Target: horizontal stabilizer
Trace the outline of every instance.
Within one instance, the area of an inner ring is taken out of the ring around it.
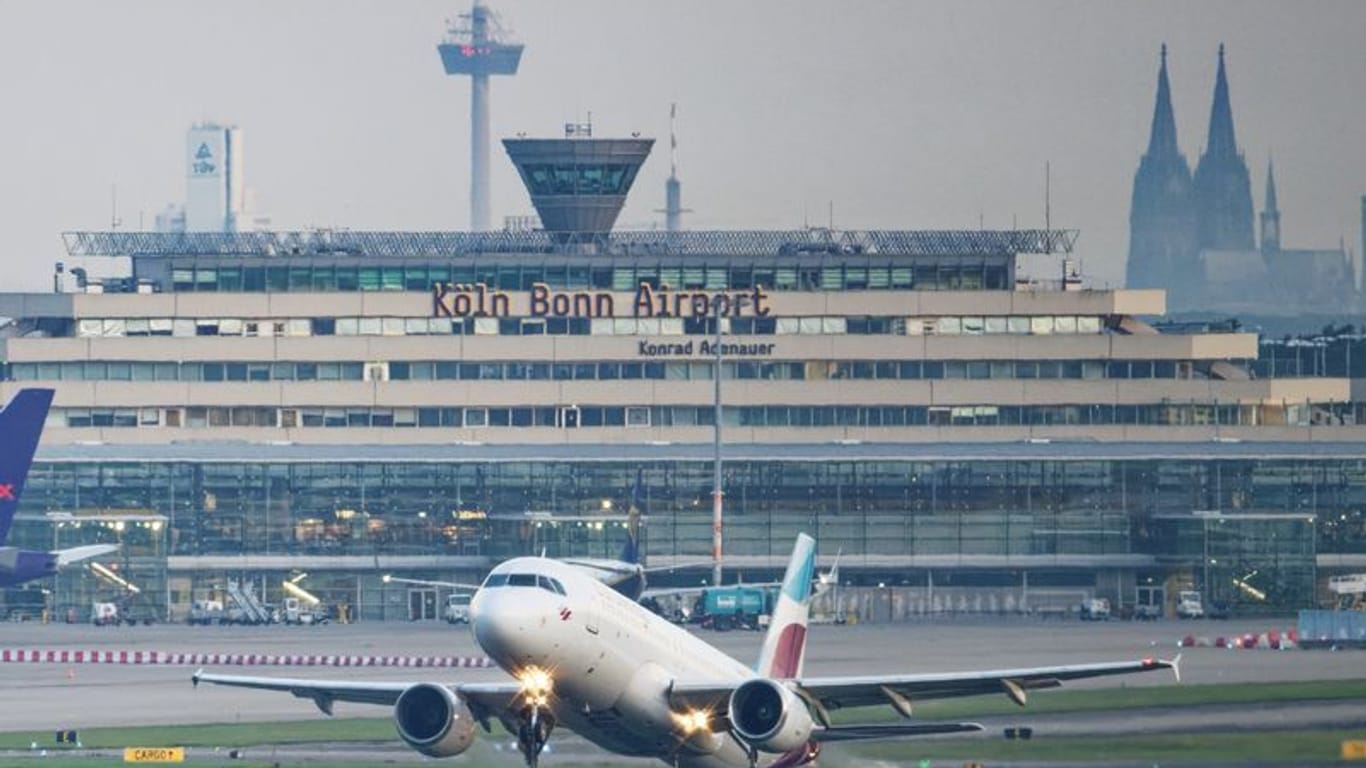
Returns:
[[[908,738],[934,735],[981,731],[984,727],[977,723],[890,723],[880,724],[843,726],[816,731],[813,735],[813,739],[824,743],[842,741],[875,740],[899,738]]]
[[[119,545],[111,544],[97,544],[81,546],[60,550],[54,552],[57,558],[57,565],[61,567],[117,551]]]

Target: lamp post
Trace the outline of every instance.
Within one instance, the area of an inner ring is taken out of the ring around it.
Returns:
[[[713,514],[712,553],[713,563],[712,586],[720,586],[722,578],[723,538],[723,500],[721,444],[722,414],[721,391],[722,360],[721,345],[721,327],[723,311],[723,302],[729,303],[724,295],[718,294],[712,300],[713,317],[715,321],[713,355],[714,402],[713,459]]]

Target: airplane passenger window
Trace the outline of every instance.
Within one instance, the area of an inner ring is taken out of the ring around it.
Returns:
[[[493,588],[507,585],[509,578],[507,574],[491,574],[486,580],[483,585],[483,588]]]
[[[537,576],[534,574],[512,574],[508,576],[508,585],[515,587],[533,587],[537,586]]]

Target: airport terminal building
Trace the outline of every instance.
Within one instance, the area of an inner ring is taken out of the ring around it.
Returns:
[[[1092,593],[1121,605],[1167,604],[1191,587],[1240,611],[1282,611],[1312,604],[1327,574],[1366,567],[1366,412],[1348,379],[1251,377],[1255,333],[1161,333],[1162,291],[1088,290],[1071,272],[1072,231],[843,231],[611,232],[614,216],[648,148],[648,140],[507,141],[546,229],[526,232],[68,233],[69,258],[53,294],[1,294],[0,397],[27,386],[55,387],[57,396],[21,508],[16,537],[33,547],[120,541],[116,567],[172,619],[230,578],[255,579],[265,588],[305,571],[311,589],[365,619],[424,617],[436,596],[384,583],[383,573],[471,581],[503,556],[525,554],[614,556],[631,506],[642,511],[649,563],[695,562],[710,555],[714,400],[719,361],[726,558],[750,579],[780,568],[798,530],[816,535],[823,563],[840,551],[849,581],[925,591],[917,610],[981,608],[963,595],[1009,595],[1016,607]],[[53,608],[84,607],[109,587],[76,570],[57,577]],[[1024,253],[1056,258],[1056,280],[1021,280],[1017,262]],[[127,275],[95,282],[70,265],[124,258]],[[704,568],[675,577],[697,584]]]

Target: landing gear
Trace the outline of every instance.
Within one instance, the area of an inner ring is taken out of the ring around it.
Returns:
[[[519,714],[517,733],[518,746],[524,757],[528,768],[537,768],[540,754],[544,748],[555,725],[554,714],[547,708],[529,704]]]

